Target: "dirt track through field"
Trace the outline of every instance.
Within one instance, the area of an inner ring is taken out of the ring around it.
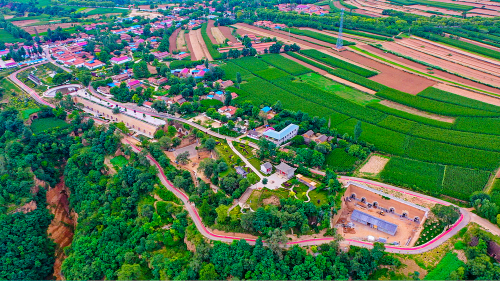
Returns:
[[[226,38],[224,36],[219,29],[220,28],[214,27],[212,27],[210,31],[211,33],[214,37],[216,41],[216,44],[222,44],[224,43]]]
[[[411,114],[421,116],[427,118],[436,120],[449,123],[453,123],[455,120],[455,118],[451,117],[434,114],[433,114],[423,111],[418,110],[414,108],[410,107],[394,102],[387,100],[383,100],[379,103],[392,108],[399,110],[404,111]]]
[[[425,65],[403,58],[397,56],[383,51],[377,48],[368,45],[364,45],[359,47],[372,53],[392,61],[402,64],[418,71],[425,72],[429,71]],[[493,88],[477,82],[472,81],[444,71],[434,69],[432,75],[465,85],[494,93],[500,93],[500,89]]]
[[[346,80],[336,76],[330,74],[323,70],[306,63],[300,60],[290,56],[286,54],[280,54],[283,56],[304,66],[334,81],[339,83],[359,90],[366,93],[374,95],[376,92],[372,90]]]
[[[206,29],[208,37],[209,37],[213,45],[214,44],[219,44],[214,36],[211,31],[212,28],[214,28],[214,22],[213,20],[209,20],[207,24],[207,29]]]
[[[343,38],[346,38],[352,41],[366,42],[371,43],[379,43],[380,41],[381,40],[372,39],[354,35],[351,35],[344,32],[343,34]],[[300,30],[307,30],[323,34],[329,36],[337,37],[338,36],[338,32],[321,30],[305,27],[301,27]]]
[[[411,94],[415,95],[427,88],[436,84],[436,82],[426,78],[400,70],[376,61],[361,55],[352,51],[346,51],[338,53],[340,56],[356,62],[362,65],[378,70],[379,74],[368,79],[375,81],[392,88]]]
[[[218,28],[225,38],[229,39],[232,42],[236,43],[237,41],[236,37],[233,36],[231,32],[233,29],[227,26],[219,26]]]

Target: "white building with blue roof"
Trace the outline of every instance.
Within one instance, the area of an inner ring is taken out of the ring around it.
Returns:
[[[274,130],[268,130],[262,134],[264,137],[278,145],[285,143],[289,140],[296,136],[298,134],[299,126],[294,124],[291,124],[286,127],[280,131],[278,132]]]

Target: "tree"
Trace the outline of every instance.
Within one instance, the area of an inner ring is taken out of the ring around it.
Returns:
[[[283,108],[282,104],[280,100],[278,100],[273,106],[273,110],[277,112],[281,112],[283,109]]]
[[[120,110],[118,106],[114,106],[116,107],[113,107],[112,112],[113,114],[117,114],[120,113]]]
[[[238,85],[241,84],[242,80],[242,78],[240,72],[237,72],[236,74],[236,78]]]
[[[139,79],[142,78],[148,78],[150,75],[150,73],[148,69],[147,64],[145,61],[141,61],[139,62],[134,64],[133,68],[134,76],[134,77]]]
[[[498,213],[498,207],[495,203],[490,201],[491,200],[486,199],[480,200],[482,199],[477,199],[474,203],[474,207],[477,211],[478,215],[487,219],[496,224],[497,223],[496,218],[496,217]]]
[[[290,49],[292,52],[296,52],[300,51],[300,45],[299,47],[296,43],[292,43],[294,44],[290,45]]]
[[[167,132],[167,136],[172,137],[174,137],[177,133],[177,129],[173,126],[168,126]]]
[[[446,224],[449,225],[453,224],[459,217],[460,216],[460,212],[458,208],[457,207],[452,205],[446,206],[440,204],[436,204],[431,210],[431,211],[435,216],[437,218]]]
[[[254,184],[258,182],[260,180],[259,175],[258,177],[255,173],[252,173],[248,174],[247,178],[250,184]]]
[[[177,154],[176,161],[179,163],[183,165],[187,164],[190,160],[189,159],[190,154],[189,151],[184,151],[186,152],[183,152],[178,155]]]
[[[215,266],[211,263],[207,264],[205,264],[202,268],[199,273],[200,277],[200,280],[217,280],[219,276],[215,269]]]
[[[216,144],[216,141],[212,138],[208,138],[205,142],[204,147],[205,145],[205,148],[211,151],[215,148]]]
[[[232,96],[230,92],[226,92],[225,97],[224,104],[225,106],[229,106],[230,105],[232,100]]]
[[[271,45],[269,49],[269,52],[272,53],[280,53],[282,46],[280,43],[276,43],[272,45]]]
[[[288,240],[288,238],[286,235],[285,231],[281,229],[275,228],[274,230],[270,230],[268,233],[269,238],[267,239],[266,240],[268,246],[273,252],[275,254],[281,259],[283,258],[283,252],[281,247],[285,245]]]
[[[114,64],[112,70],[112,71],[115,75],[120,73],[120,66],[118,64]]]
[[[90,71],[80,71],[76,76],[79,82],[80,81],[84,86],[88,86],[90,84],[92,77]]]
[[[163,136],[161,137],[160,137],[159,141],[158,141],[160,145],[163,149],[169,149],[171,147],[172,143],[172,139],[167,136]]]
[[[362,125],[361,121],[358,120],[357,124],[355,125],[354,132],[354,140],[357,141],[358,141],[358,140],[362,133],[362,130],[361,125]]]
[[[117,279],[120,280],[140,280],[145,279],[145,277],[142,272],[141,266],[138,264],[123,264],[119,271],[117,271]]]
[[[155,100],[151,106],[154,109],[158,112],[167,112],[167,104],[162,100]]]
[[[265,177],[262,181],[262,182],[265,186],[268,182],[268,179],[266,178]]]

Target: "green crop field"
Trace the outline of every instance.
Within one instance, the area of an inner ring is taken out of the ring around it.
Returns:
[[[358,159],[355,157],[350,155],[343,149],[341,149],[337,148],[332,151],[326,156],[325,165],[326,168],[332,169],[338,172],[348,172],[353,170],[355,164]]]
[[[415,189],[429,192],[440,190],[442,183],[445,166],[437,164],[427,163],[399,157],[392,157],[386,165],[380,175],[383,180],[390,183],[402,186],[406,186]]]
[[[289,74],[277,68],[276,68],[272,67],[274,68],[270,68],[263,70],[254,72],[256,73],[254,74],[266,80],[274,80],[285,77],[292,78]]]
[[[498,122],[495,117],[500,116],[497,108],[467,99],[453,99],[450,93],[428,89],[417,96],[411,95],[382,86],[379,95],[413,107],[443,115],[458,116],[457,124],[439,121],[415,115],[378,104],[376,98],[338,84],[316,73],[310,73],[294,77],[289,75],[279,78],[286,72],[280,71],[272,75],[273,66],[266,63],[266,59],[246,58],[231,61],[240,67],[257,76],[242,84],[238,92],[239,97],[236,102],[250,101],[256,105],[272,105],[279,99],[285,108],[295,111],[300,110],[309,114],[331,120],[331,126],[341,134],[353,135],[355,125],[361,120],[362,133],[359,140],[374,144],[378,150],[406,159],[410,159],[420,169],[428,168],[434,171],[433,177],[429,178],[430,183],[423,183],[424,179],[418,178],[409,180],[408,185],[429,193],[438,192],[458,198],[467,198],[474,190],[481,190],[491,171],[496,169],[500,160],[500,137],[490,131],[470,128],[470,123],[486,120],[492,124]],[[445,176],[445,166],[452,172],[463,169],[463,176],[470,180],[470,185],[464,186],[461,191],[454,191],[452,174]],[[341,70],[346,74],[370,81],[366,78],[343,69],[329,69],[333,71]],[[386,173],[386,177],[393,183],[397,180],[397,176],[389,177]],[[331,156],[326,165],[335,158]],[[293,54],[296,56],[307,59],[298,54]],[[375,82],[374,86],[381,85]]]
[[[115,13],[125,13],[129,11],[127,9],[109,8],[96,8],[88,12],[82,12],[89,16],[94,15],[104,14]]]
[[[460,260],[457,256],[457,254],[452,252],[448,252],[441,260],[434,269],[425,276],[424,280],[450,280],[450,274],[455,271],[459,268],[465,266],[464,262]]]
[[[276,54],[272,54],[267,56],[263,56],[262,59],[263,60],[267,63],[288,73],[292,75],[301,75],[306,73],[310,73],[311,71],[310,69],[301,65],[300,64],[285,58],[283,56]]]
[[[24,42],[24,40],[22,39],[16,38],[9,33],[3,29],[0,29],[0,41],[6,43]]]
[[[419,96],[438,101],[453,104],[471,108],[488,111],[496,112],[500,112],[500,107],[465,97],[453,94],[433,87],[430,87],[417,94]]]
[[[331,93],[335,94],[345,99],[364,105],[378,101],[373,95],[366,94],[356,89],[343,85],[316,73],[309,73],[297,77],[302,81],[315,87],[325,91]]]
[[[230,61],[227,62],[227,63],[221,66],[225,71],[224,79],[228,79],[231,80],[236,81],[236,76],[238,72],[239,72],[242,78],[242,80],[246,81],[256,76],[251,73],[251,72],[237,65]]]
[[[124,166],[128,163],[128,161],[124,156],[120,155],[111,159],[110,162],[111,164],[120,168]]]
[[[486,56],[500,60],[500,52],[484,47],[479,46],[474,44],[459,40],[441,36],[435,35],[431,35],[430,38],[431,40],[436,41],[450,45],[462,49],[480,54]]]
[[[487,183],[490,177],[490,173],[486,171],[478,170],[474,170],[465,168],[448,166],[447,165],[443,182],[443,193],[453,197],[467,201],[469,200],[469,195],[476,191],[481,191]]]
[[[456,119],[455,123],[453,128],[457,130],[473,132],[484,133],[489,134],[500,135],[500,119],[498,118],[463,117],[461,117]]]
[[[62,120],[57,118],[51,117],[49,118],[36,119],[32,122],[31,126],[31,130],[32,129],[34,133],[38,133],[52,129],[56,128],[63,129],[69,127],[69,124]]]

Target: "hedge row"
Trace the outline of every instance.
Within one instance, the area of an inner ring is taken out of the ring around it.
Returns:
[[[435,41],[441,42],[466,50],[477,53],[497,59],[500,59],[500,52],[487,48],[479,46],[474,44],[459,40],[432,34],[431,33],[429,39]]]
[[[282,56],[277,54],[268,54],[270,55],[266,55],[262,56],[262,60],[266,61],[265,62],[290,74],[296,76],[312,72],[312,70]]]
[[[329,55],[314,49],[310,49],[306,50],[299,51],[303,54],[311,58],[319,61],[338,69],[338,68],[346,70],[364,77],[370,77],[378,74],[377,72],[355,65]]]
[[[337,38],[333,36],[329,36],[324,34],[308,30],[304,30],[292,28],[289,28],[290,33],[292,33],[298,35],[310,37],[321,41],[333,44],[336,44]],[[344,40],[343,41],[343,45],[346,46],[355,45],[355,43],[350,41]]]
[[[490,104],[486,103],[476,100],[461,96],[439,89],[431,87],[429,87],[424,90],[417,95],[419,96],[434,100],[448,103],[462,106],[476,109],[494,112],[500,113],[500,107]]]
[[[500,113],[497,113],[458,105],[442,102],[408,94],[391,88],[387,88],[378,92],[376,95],[386,99],[424,111],[449,116],[489,117],[496,117],[500,116]]]
[[[217,48],[211,41],[207,33],[207,23],[203,23],[201,28],[201,32],[204,42],[206,45],[208,51],[214,60],[221,59],[222,57]]]

